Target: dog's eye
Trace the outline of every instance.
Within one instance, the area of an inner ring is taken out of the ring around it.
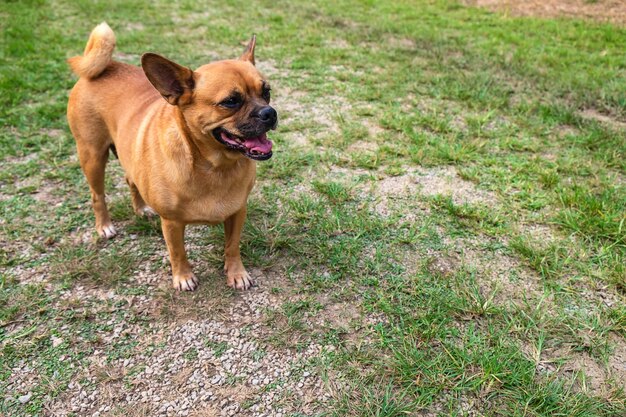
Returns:
[[[267,87],[263,89],[262,93],[262,97],[268,104],[270,101],[271,96],[270,94],[271,88]]]
[[[243,101],[241,96],[237,95],[233,95],[220,102],[219,105],[223,107],[230,108],[235,108],[240,107]]]

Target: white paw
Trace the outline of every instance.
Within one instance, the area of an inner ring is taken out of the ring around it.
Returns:
[[[146,205],[147,206],[145,206],[138,210],[137,214],[141,216],[150,217],[148,218],[158,216],[158,213],[152,208],[151,207]]]
[[[197,279],[193,273],[189,276],[173,276],[173,287],[178,290],[183,291],[194,291],[198,287],[199,283],[198,279]]]
[[[254,281],[245,269],[243,272],[233,273],[227,273],[227,285],[235,289],[242,290],[246,290],[255,285]]]
[[[114,237],[117,233],[112,223],[101,227],[97,228],[97,231],[100,237],[108,239]]]

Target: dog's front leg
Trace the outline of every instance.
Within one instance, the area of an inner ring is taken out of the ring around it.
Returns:
[[[163,235],[166,242],[170,258],[170,262],[172,267],[173,279],[173,287],[180,290],[193,291],[198,285],[198,281],[191,270],[191,266],[188,261],[184,245],[184,239],[185,223],[170,220],[162,219],[162,225]]]
[[[240,289],[248,289],[253,285],[253,281],[243,265],[240,254],[240,239],[247,212],[245,207],[224,221],[225,239],[225,261],[224,270],[227,276],[227,285],[233,288]]]

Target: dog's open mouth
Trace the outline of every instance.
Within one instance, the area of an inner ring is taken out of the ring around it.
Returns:
[[[241,152],[247,157],[254,160],[266,160],[272,157],[272,141],[268,140],[266,133],[257,136],[244,138],[232,134],[221,128],[218,128],[213,131],[213,135],[220,143],[224,144],[227,148]]]

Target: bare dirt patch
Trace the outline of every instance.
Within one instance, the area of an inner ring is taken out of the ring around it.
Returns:
[[[563,138],[569,136],[575,136],[579,134],[580,132],[578,129],[572,126],[564,125],[560,125],[562,126],[557,126],[555,130],[556,134],[561,138]],[[550,155],[549,160],[553,161],[557,160],[555,155]]]
[[[416,176],[409,174],[404,174],[404,175],[389,177],[383,179],[376,184],[378,193],[383,196],[399,195],[406,194],[412,194],[416,192],[418,187]]]
[[[480,7],[514,16],[529,16],[545,18],[558,18],[562,17],[571,18],[580,18],[594,20],[602,22],[609,22],[622,25],[626,25],[626,3],[622,0],[599,0],[595,1],[581,0],[527,0],[523,1],[509,0],[464,0],[463,3],[467,5]]]
[[[386,40],[387,44],[392,47],[400,49],[413,50],[416,48],[416,44],[415,40],[409,38],[403,37],[388,36]]]
[[[426,171],[418,178],[418,182],[421,186],[421,192],[425,195],[430,196],[439,195],[450,196],[455,204],[492,204],[497,202],[497,197],[490,192],[484,190],[478,189],[474,183],[461,179],[458,174],[456,168],[449,166],[434,168]]]
[[[325,45],[328,47],[335,49],[348,49],[352,48],[352,45],[346,40],[342,38],[337,38],[333,39],[330,39],[326,41],[325,40]]]
[[[281,110],[281,116],[287,124],[296,121],[310,122],[315,126],[327,133],[339,133],[339,126],[335,118],[338,109],[342,109],[342,111],[349,111],[353,107],[345,98],[338,96],[330,96],[325,98],[322,102],[318,101],[312,102],[310,97],[306,92],[292,89],[283,89],[275,95],[275,103],[277,108]]]
[[[371,104],[364,102],[350,102],[346,97],[338,95],[330,95],[318,97],[302,89],[283,87],[274,91],[272,100],[280,115],[280,125],[297,125],[297,129],[288,129],[284,134],[286,140],[299,146],[308,146],[313,138],[322,139],[332,136],[334,142],[337,136],[341,134],[342,122],[346,121],[358,123],[366,129],[366,136],[375,139],[383,133],[384,129],[370,117],[359,115],[358,113],[371,109]],[[373,141],[357,141],[356,148],[350,150],[359,150],[374,151],[378,149],[378,145]],[[335,70],[341,70],[338,66]],[[306,78],[306,74],[300,76]]]
[[[291,72],[288,70],[281,67],[283,66],[274,60],[270,59],[261,59],[256,65],[259,70],[266,76],[270,77],[270,81],[277,79],[287,79],[291,77]]]
[[[559,375],[570,378],[575,377],[574,391],[587,392],[600,397],[610,397],[613,384],[622,389],[626,387],[626,367],[625,363],[626,357],[622,356],[626,345],[623,339],[620,339],[616,345],[614,354],[610,356],[607,366],[604,366],[586,352],[575,351],[569,346],[562,346],[537,353],[537,368],[543,372],[555,372]]]
[[[369,134],[371,138],[376,138],[386,130],[381,127],[381,126],[370,119],[363,119],[362,121],[363,125],[367,128]]]
[[[127,31],[132,32],[139,31],[143,31],[145,28],[143,24],[139,22],[130,22],[124,25],[124,30]]]
[[[406,174],[399,176],[385,178],[377,183],[378,193],[383,196],[399,195],[418,192],[426,196],[434,196],[441,195],[451,197],[455,204],[493,204],[497,202],[497,197],[490,192],[479,189],[474,183],[461,179],[455,167],[451,166],[445,166],[428,169],[415,169],[409,170]]]
[[[50,205],[51,207],[55,207],[61,205],[64,199],[63,197],[57,194],[59,186],[49,181],[43,181],[33,194],[33,197],[38,201]]]
[[[543,247],[547,246],[556,240],[556,231],[554,228],[544,224],[527,224],[523,225],[519,225],[520,230],[521,230],[530,236],[534,242]]]
[[[608,369],[611,375],[620,386],[626,389],[626,340],[622,337],[613,334],[611,340],[614,346],[613,352],[608,359]]]
[[[50,128],[45,128],[40,130],[42,134],[51,138],[58,138],[64,135],[64,131],[60,129]]]
[[[418,194],[429,197],[442,195],[451,198],[455,204],[486,204],[493,205],[498,203],[497,197],[491,192],[479,189],[474,183],[461,179],[456,168],[451,166],[430,168],[407,168],[404,175],[386,176],[380,171],[373,172],[363,169],[355,169],[333,166],[330,174],[347,181],[356,177],[371,176],[381,178],[377,181],[369,181],[362,186],[358,187],[360,197],[366,199],[373,196],[375,200],[374,208],[377,213],[384,216],[388,216],[393,212],[402,212],[406,220],[411,220],[421,213],[407,212],[404,203],[408,200],[419,205],[421,211],[428,212],[428,207],[415,200],[414,196]],[[364,141],[358,141],[351,145],[353,149],[365,150],[373,152],[377,149],[377,145]]]
[[[31,153],[29,153],[24,155],[18,156],[14,156],[6,157],[5,160],[7,163],[14,164],[25,164],[39,158],[39,154],[35,152]]]
[[[530,300],[540,300],[544,295],[541,279],[538,275],[521,264],[518,259],[499,252],[486,251],[469,245],[460,247],[463,265],[471,271],[476,271],[475,276],[482,295],[487,298],[492,298],[495,303],[505,305],[512,302],[521,305]],[[459,245],[459,240],[454,244]]]
[[[427,262],[427,268],[430,273],[444,278],[449,278],[457,272],[460,267],[460,260],[457,255],[453,255],[437,253],[430,256]]]
[[[355,142],[348,146],[349,147],[345,150],[350,153],[355,152],[374,152],[378,151],[379,147],[377,143],[368,141],[361,140]]]
[[[626,122],[621,121],[608,115],[603,114],[598,111],[594,109],[586,109],[578,113],[583,119],[592,120],[608,126],[614,129],[619,130],[626,130]],[[626,9],[626,4],[624,6]]]

